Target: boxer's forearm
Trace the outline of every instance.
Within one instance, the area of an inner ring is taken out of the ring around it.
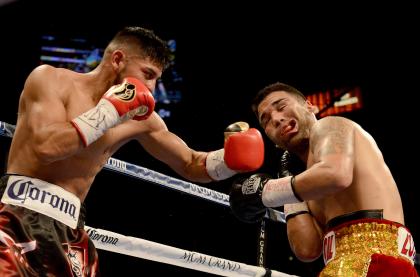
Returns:
[[[291,218],[287,221],[287,233],[290,246],[292,250],[298,259],[304,262],[310,262],[315,260],[321,255],[322,251],[322,242],[320,234],[312,216],[307,213],[295,216]]]

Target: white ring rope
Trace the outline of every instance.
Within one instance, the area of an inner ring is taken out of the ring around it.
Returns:
[[[229,196],[225,194],[203,187],[197,185],[192,183],[183,181],[163,174],[146,168],[123,161],[113,158],[109,158],[107,162],[104,167],[109,170],[114,171],[137,178],[161,185],[165,187],[177,190],[214,202],[227,206],[229,206]]]
[[[229,206],[229,196],[223,193],[199,186],[195,184],[171,177],[144,167],[143,167],[113,158],[109,158],[104,167],[109,170],[114,171],[140,179],[144,180],[172,189],[177,190],[182,192],[226,206]],[[270,218],[271,220],[285,223],[285,218],[284,213],[273,209],[267,209],[268,211],[265,218]]]
[[[290,275],[272,270],[267,270],[262,267],[253,266],[208,255],[196,252],[181,249],[138,238],[126,236],[116,233],[100,229],[85,226],[85,229],[94,243],[96,248],[149,260],[156,261],[181,267],[192,269],[199,271],[210,273],[221,276],[230,276],[234,277],[239,276],[267,276],[278,277],[297,276],[295,275]]]
[[[8,137],[13,137],[14,132],[15,130],[15,126],[5,122],[0,121],[0,135]]]

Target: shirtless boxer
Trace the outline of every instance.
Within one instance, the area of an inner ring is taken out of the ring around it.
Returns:
[[[417,276],[413,263],[415,252],[413,239],[409,231],[404,225],[403,207],[397,186],[385,161],[373,138],[356,123],[346,118],[331,116],[317,120],[314,113],[315,107],[307,101],[301,92],[287,84],[275,83],[264,88],[256,96],[252,106],[262,127],[267,135],[278,147],[295,155],[306,165],[306,170],[276,179],[272,179],[262,174],[253,175],[247,179],[234,182],[230,199],[233,212],[244,221],[258,221],[265,212],[266,207],[275,207],[284,206],[287,223],[287,232],[291,249],[301,261],[313,261],[323,253],[325,266],[319,276]]]
[[[263,144],[261,134],[255,129],[244,130],[241,124],[233,124],[230,131],[236,132],[227,139],[225,148],[208,153],[191,150],[178,136],[169,131],[161,118],[154,111],[154,100],[152,94],[158,79],[169,63],[169,52],[165,43],[151,31],[140,27],[126,27],[116,34],[106,48],[101,63],[91,72],[82,74],[65,69],[44,65],[35,68],[27,78],[20,99],[16,130],[11,145],[6,175],[0,179],[0,276],[95,276],[97,269],[97,253],[84,228],[84,201],[96,175],[115,151],[130,140],[137,140],[151,155],[167,164],[179,174],[189,180],[199,182],[207,182],[229,178],[239,171],[256,170],[263,162]],[[252,155],[235,156],[240,143],[250,145],[259,152]]]

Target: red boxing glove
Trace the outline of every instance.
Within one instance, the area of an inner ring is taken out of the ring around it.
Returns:
[[[232,134],[228,136],[225,142],[224,147],[225,151],[224,155],[224,159],[227,166],[231,169],[237,171],[252,171],[256,170],[262,166],[264,159],[264,144],[263,139],[261,134],[256,128],[251,128],[245,131]]]
[[[122,84],[111,87],[105,94],[102,98],[107,100],[113,104],[118,113],[120,117],[121,122],[132,118],[138,120],[143,120],[148,118],[153,111],[155,106],[155,102],[152,94],[146,86],[142,82],[135,78],[131,77],[126,77]]]
[[[126,77],[122,84],[112,86],[103,96],[97,105],[93,108],[72,120],[72,124],[74,125],[86,146],[95,141],[105,133],[105,131],[129,119],[133,118],[137,120],[147,119],[153,111],[155,104],[153,96],[146,86],[136,78],[130,77]]]

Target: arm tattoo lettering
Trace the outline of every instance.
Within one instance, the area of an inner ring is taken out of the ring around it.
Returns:
[[[334,118],[332,119],[328,119],[328,122],[323,122],[321,126],[316,130],[311,144],[315,152],[314,154],[319,157],[321,156],[333,154],[351,154],[353,147],[353,128],[351,124],[344,119],[338,118]]]

